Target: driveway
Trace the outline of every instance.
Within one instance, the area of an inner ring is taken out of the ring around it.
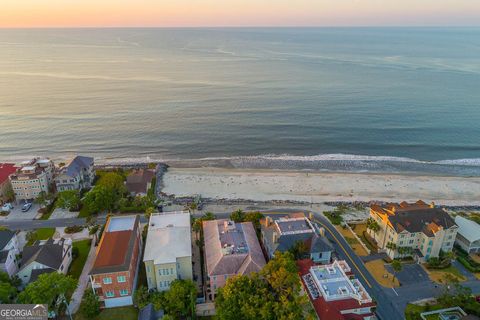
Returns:
[[[23,205],[24,204],[18,204],[14,205],[14,208],[10,211],[9,215],[5,217],[1,217],[1,221],[5,221],[26,220],[32,220],[38,215],[38,211],[40,207],[38,204],[33,203],[31,208],[26,212],[22,212],[21,209]]]
[[[78,216],[79,212],[71,212],[67,209],[59,208],[55,208],[50,217],[50,219],[60,219],[75,218]]]
[[[418,264],[403,264],[400,272],[396,273],[396,276],[400,282],[402,286],[405,286],[413,284],[418,284],[424,282],[430,282],[428,275],[424,269]],[[393,268],[389,265],[385,265],[386,269],[391,273],[394,274]]]

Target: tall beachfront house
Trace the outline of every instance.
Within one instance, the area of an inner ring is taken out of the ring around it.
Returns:
[[[266,263],[263,253],[257,238],[255,230],[251,222],[237,223],[227,219],[219,219],[221,220],[203,221],[203,227],[205,246],[205,255],[207,279],[207,294],[212,301],[214,299],[218,289],[226,284],[227,279],[236,275],[244,275],[260,271]]]
[[[93,292],[98,296],[102,307],[109,308],[129,305],[133,305],[133,296],[136,286],[142,243],[141,232],[139,226],[139,216],[134,215],[132,216],[117,216],[109,218],[107,222],[96,252],[95,262],[89,274]]]
[[[297,262],[302,283],[315,310],[319,319],[338,320],[356,319],[371,320],[377,319],[373,310],[376,304],[359,280],[355,278],[349,265],[343,260],[336,260],[332,263],[327,265],[315,265],[311,259],[305,259]]]
[[[48,194],[49,190],[49,187],[53,180],[54,170],[54,163],[49,159],[44,159],[36,158],[22,163],[21,162],[21,167],[17,169],[15,173],[11,174],[9,177],[16,200],[31,200],[36,198],[42,191]]]
[[[440,251],[447,252],[451,251],[453,247],[457,233],[458,227],[453,219],[443,209],[435,207],[433,203],[429,205],[420,200],[415,203],[411,203],[403,202],[399,204],[395,203],[390,203],[382,206],[373,204],[370,208],[370,217],[380,226],[378,231],[369,230],[369,234],[373,237],[379,248],[385,250],[391,259],[409,255],[413,256],[418,261],[423,262],[432,257],[438,257]]]
[[[171,282],[177,279],[193,279],[192,264],[192,252],[191,231],[190,216],[189,212],[180,211],[178,212],[169,212],[152,214],[149,220],[148,230],[144,255],[143,260],[145,265],[148,287],[151,290],[164,291],[169,289]]]
[[[283,252],[288,251],[300,242],[307,248],[309,257],[316,263],[329,263],[331,258],[331,254],[333,250],[332,246],[323,234],[323,230],[318,230],[306,216],[303,212],[290,214],[285,216],[266,216],[261,222],[261,231],[263,243],[269,257],[272,258],[277,251]]]
[[[94,161],[92,157],[81,156],[77,156],[72,159],[64,166],[58,169],[56,174],[55,181],[57,191],[76,190],[87,189],[91,187],[95,176]]]
[[[458,232],[456,238],[456,244],[460,246],[463,250],[469,253],[480,253],[480,225],[476,222],[466,218],[459,215],[455,217],[455,222],[459,227]]]

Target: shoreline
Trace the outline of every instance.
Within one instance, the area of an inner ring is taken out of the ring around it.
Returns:
[[[480,206],[480,177],[462,177],[442,176],[371,173],[342,173],[281,170],[209,168],[184,168],[170,167],[164,175],[162,192],[179,198],[200,195],[205,198],[213,200],[250,201],[279,201],[309,203],[344,202],[369,202],[373,201],[388,202],[415,201],[420,199],[441,205],[461,207],[466,206]]]

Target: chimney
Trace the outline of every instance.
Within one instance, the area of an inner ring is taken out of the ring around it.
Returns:
[[[432,201],[429,206],[431,208],[435,208],[435,203]]]

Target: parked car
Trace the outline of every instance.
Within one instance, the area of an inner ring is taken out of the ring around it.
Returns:
[[[30,202],[26,202],[28,203],[25,203],[22,207],[21,211],[24,212],[25,212],[29,211],[32,206],[32,203]]]
[[[10,212],[10,210],[14,208],[12,204],[10,203],[5,203],[2,207],[0,211],[5,212]]]

